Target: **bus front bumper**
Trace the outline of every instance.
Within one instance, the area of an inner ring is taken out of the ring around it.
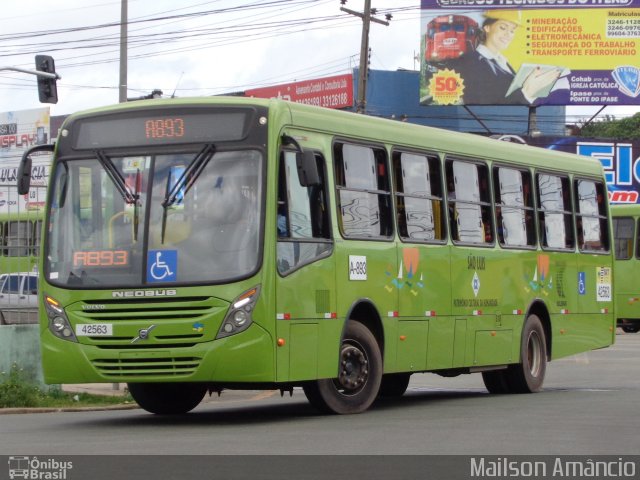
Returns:
[[[41,338],[42,363],[45,382],[49,384],[151,382],[221,382],[265,383],[275,381],[275,346],[272,337],[259,325],[253,324],[250,328],[236,335],[191,346],[165,348],[161,346],[140,348],[136,346],[125,349],[109,349],[62,340],[51,334],[48,329],[44,329]]]

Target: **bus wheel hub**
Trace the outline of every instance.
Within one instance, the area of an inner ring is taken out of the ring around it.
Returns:
[[[339,378],[338,379],[341,386],[347,390],[353,391],[362,387],[366,382],[368,375],[368,362],[366,357],[360,349],[352,345],[344,345],[341,354],[341,362]]]

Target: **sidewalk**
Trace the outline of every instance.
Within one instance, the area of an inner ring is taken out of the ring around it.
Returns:
[[[124,396],[126,393],[126,384],[122,383],[118,384],[110,383],[97,383],[93,384],[63,384],[61,387],[63,391],[71,393],[85,393],[94,395],[115,396]]]
[[[136,403],[123,399],[122,403],[118,404],[101,406],[80,406],[52,407],[28,407],[0,408],[0,415],[7,414],[48,413],[61,412],[81,412],[94,411],[117,410],[127,410],[140,408]],[[113,396],[124,396],[126,393],[126,384],[98,383],[96,384],[68,384],[60,385],[63,391],[69,393],[85,393],[94,395]]]

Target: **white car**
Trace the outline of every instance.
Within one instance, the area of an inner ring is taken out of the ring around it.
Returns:
[[[7,324],[15,324],[38,323],[38,299],[37,294],[38,272],[14,272],[0,275],[0,325]]]

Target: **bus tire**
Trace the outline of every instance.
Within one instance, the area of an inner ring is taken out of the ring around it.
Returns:
[[[365,412],[376,398],[380,387],[383,370],[381,352],[375,337],[368,328],[359,322],[349,321],[346,326],[340,350],[340,366],[339,377],[332,379],[322,379],[308,383],[303,386],[304,393],[311,404],[322,412],[338,414],[351,414]]]
[[[640,331],[640,324],[634,324],[632,325],[625,325],[621,326],[622,330],[626,333],[638,333],[636,332]]]
[[[184,414],[190,411],[198,405],[202,400],[207,390],[206,385],[197,383],[128,383],[129,392],[133,398],[139,405],[143,409],[151,413],[163,415],[171,415]]]
[[[381,397],[393,398],[394,397],[401,397],[407,390],[410,380],[411,373],[395,373],[383,375],[378,395]]]
[[[532,314],[527,317],[523,329],[521,343],[520,363],[516,364],[510,365],[506,374],[506,379],[511,393],[533,393],[541,390],[546,371],[547,355],[545,332],[542,323],[537,315]]]
[[[510,388],[508,383],[507,374],[507,370],[505,369],[503,370],[495,370],[482,372],[482,376],[484,384],[489,393],[494,394],[501,394],[510,393]]]

